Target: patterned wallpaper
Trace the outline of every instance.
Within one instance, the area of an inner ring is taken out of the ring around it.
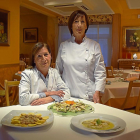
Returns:
[[[89,22],[90,25],[95,24],[112,24],[112,21],[113,15],[90,15],[88,16]],[[69,17],[68,16],[62,17],[63,16],[59,17],[58,18],[58,25],[61,26],[66,26],[68,23]]]

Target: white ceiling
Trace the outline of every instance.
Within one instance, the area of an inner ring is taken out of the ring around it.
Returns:
[[[93,15],[108,14],[114,14],[113,10],[111,9],[105,0],[28,0],[30,1],[46,8],[47,9],[48,9],[54,12],[63,16],[68,16],[75,10],[80,9],[84,11],[89,15]]]
[[[126,0],[127,4],[130,10],[131,9],[140,9],[140,0]]]
[[[37,4],[43,7],[60,15],[64,16],[68,16],[75,10],[80,9],[84,11],[89,15],[93,15],[110,14],[114,14],[114,12],[110,7],[106,1],[107,0],[27,0],[29,1]],[[126,0],[126,2],[128,6],[129,9],[140,9],[140,0]],[[24,8],[22,8],[21,11],[22,12],[25,14],[29,13],[32,14],[32,12],[31,11],[26,11]],[[25,11],[27,12],[25,13],[24,13]],[[83,9],[86,8],[88,9]],[[119,0],[115,0],[117,1]]]

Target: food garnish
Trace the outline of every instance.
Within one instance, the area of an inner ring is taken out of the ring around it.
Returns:
[[[101,130],[108,130],[113,128],[114,126],[115,125],[111,122],[104,120],[98,119],[94,119],[92,120],[87,120],[82,122],[82,125],[87,128]]]
[[[65,101],[66,104],[71,104],[69,105],[77,104],[73,101]]]

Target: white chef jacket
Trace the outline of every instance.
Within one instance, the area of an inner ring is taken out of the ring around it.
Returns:
[[[95,91],[99,91],[104,92],[106,79],[106,72],[104,62],[99,43],[93,40],[86,37],[86,35],[83,39],[83,41],[80,45],[75,42],[75,37],[73,36],[68,40],[62,43],[61,42],[56,61],[56,68],[62,76],[62,78],[70,90],[71,96],[85,99],[90,100],[94,99],[93,98],[93,93],[94,95]]]
[[[52,68],[49,68],[48,75],[48,79],[43,78],[41,72],[36,69],[38,68],[34,68],[32,69],[25,69],[21,74],[21,80],[19,86],[19,103],[22,105],[27,105],[31,103],[33,101],[40,98],[38,97],[41,95],[42,97],[43,93],[42,95],[43,92],[52,91],[56,91],[61,90],[65,93],[64,97],[60,97],[56,95],[52,95],[51,97],[56,101],[67,100],[70,98],[70,93],[69,89],[63,81],[60,76],[57,70]],[[45,96],[46,98],[46,95]]]

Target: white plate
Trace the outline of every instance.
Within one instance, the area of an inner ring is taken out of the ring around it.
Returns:
[[[76,116],[71,119],[71,121],[72,125],[73,125],[78,128],[84,130],[96,133],[111,133],[120,131],[124,129],[125,129],[126,125],[125,121],[117,117],[111,115],[103,114],[91,113],[89,114],[85,114]],[[99,119],[109,121],[113,123],[114,124],[114,128],[120,126],[120,128],[115,130],[99,130],[87,128],[82,125],[82,122],[86,120],[91,120],[94,119]]]
[[[6,115],[5,115],[1,121],[1,125],[2,123],[3,125],[17,128],[32,128],[41,127],[49,124],[53,122],[54,118],[53,112],[51,111],[45,110],[47,111],[43,110],[45,111],[30,110],[13,110],[10,112]],[[30,127],[26,127],[16,126],[12,124],[11,125],[11,120],[14,116],[18,116],[22,113],[24,113],[28,114],[29,113],[42,114],[42,117],[47,116],[49,116],[49,119],[46,120],[46,122],[40,125],[38,125]]]

